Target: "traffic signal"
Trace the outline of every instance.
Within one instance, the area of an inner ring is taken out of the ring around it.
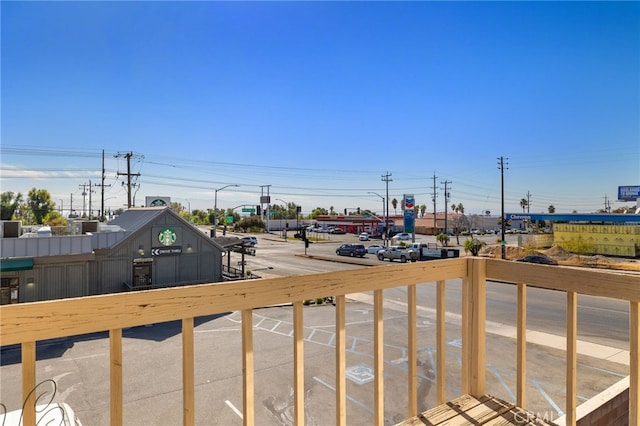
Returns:
[[[258,205],[256,207],[256,214],[259,216],[261,216],[261,207],[262,206]]]

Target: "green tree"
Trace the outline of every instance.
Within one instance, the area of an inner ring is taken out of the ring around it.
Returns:
[[[240,219],[235,225],[235,229],[239,230],[243,232],[260,232],[266,227],[265,222],[261,220],[259,216],[255,215]]]
[[[394,209],[394,214],[398,214],[397,213],[398,200],[395,198],[394,197],[391,201],[392,206]]]
[[[51,211],[55,209],[55,205],[52,200],[50,194],[47,190],[32,188],[28,194],[28,205],[34,217],[36,224],[44,224],[44,219]]]
[[[181,203],[177,202],[171,202],[170,204],[170,208],[179,214],[184,213],[185,210],[183,205]]]
[[[0,194],[0,219],[3,220],[12,220],[12,219],[22,200],[22,194],[20,193],[14,194],[16,193],[10,192],[4,192]]]
[[[421,217],[424,217],[426,212],[427,206],[424,204],[422,204],[419,208],[420,213]]]
[[[447,246],[450,238],[447,234],[443,233],[441,233],[436,236],[436,240],[442,244],[440,245]]]
[[[54,226],[65,226],[67,225],[67,221],[57,210],[53,210],[45,217],[44,221],[47,225]]]
[[[311,212],[310,217],[311,219],[315,219],[317,216],[322,215],[328,215],[328,211],[325,208],[317,207]]]
[[[473,256],[477,256],[481,248],[486,245],[486,242],[479,240],[476,238],[470,238],[472,239],[467,239],[464,243],[463,247],[465,251],[465,253],[471,252]]]

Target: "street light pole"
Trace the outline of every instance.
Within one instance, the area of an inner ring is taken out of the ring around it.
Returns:
[[[214,201],[214,221],[213,238],[217,237],[216,236],[217,226],[218,222],[217,207],[217,193],[222,190],[229,187],[237,187],[240,185],[236,184],[230,184],[225,186],[224,186],[215,190]]]
[[[387,245],[387,243],[389,235],[389,204],[388,206],[389,200],[389,182],[393,180],[389,177],[391,177],[391,174],[387,171],[387,175],[382,175],[382,179],[386,184],[386,205],[385,228],[385,245]]]
[[[275,198],[277,199],[274,200],[278,201],[282,201],[283,202],[285,207],[284,209],[284,213],[285,219],[287,219],[288,213],[289,203],[284,200]]]

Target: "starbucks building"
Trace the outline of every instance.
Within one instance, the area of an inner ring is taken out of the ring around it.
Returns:
[[[73,224],[77,232],[68,232],[34,238],[23,238],[18,235],[4,235],[0,239],[3,258],[0,264],[2,283],[2,303],[20,303],[74,297],[223,281],[222,267],[223,247],[168,207],[130,208],[107,225],[88,221]]]

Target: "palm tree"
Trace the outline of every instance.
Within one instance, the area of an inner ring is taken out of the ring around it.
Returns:
[[[395,197],[394,200],[393,198],[391,202],[393,209],[394,207],[394,214],[397,214],[397,209],[398,201]]]
[[[424,217],[427,208],[425,204],[423,204],[419,207],[420,211],[421,217]]]
[[[528,203],[527,199],[523,198],[520,201],[520,206],[522,207],[523,211],[523,213],[525,213],[525,209],[528,205]]]
[[[549,213],[551,214],[555,213],[555,207],[553,205],[549,205],[548,210]]]
[[[457,244],[459,245],[459,237],[460,233],[461,217],[457,217],[455,221],[455,231]],[[452,211],[456,213],[464,214],[464,206],[460,202],[457,206],[454,202],[451,207]]]

